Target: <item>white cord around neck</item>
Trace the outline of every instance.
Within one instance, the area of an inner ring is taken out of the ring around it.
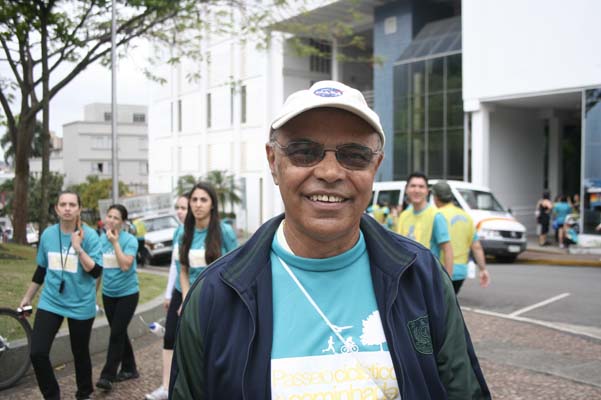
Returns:
[[[284,268],[301,291],[309,302],[317,312],[332,331],[336,335],[343,345],[347,343],[342,336],[339,331],[330,321],[306,290],[292,271],[285,261],[280,257],[276,255]]]

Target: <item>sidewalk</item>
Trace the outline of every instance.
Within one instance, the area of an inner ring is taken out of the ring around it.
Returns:
[[[569,254],[567,249],[561,249],[555,245],[545,246],[540,246],[536,237],[529,236],[528,239],[527,250],[518,256],[516,262],[530,264],[542,264],[568,266],[584,266],[601,267],[601,257],[597,254]]]
[[[546,399],[579,400],[601,398],[601,341],[578,336],[544,327],[471,312],[464,310],[464,315],[489,386],[496,400],[513,400],[518,399],[539,400]],[[105,394],[98,390],[94,394],[94,399],[143,399],[145,393],[152,391],[160,381],[162,340],[149,333],[135,341],[134,346],[141,377],[136,380],[115,384],[112,392]],[[0,399],[26,400],[41,398],[34,378],[31,374],[21,381],[18,387],[0,393]],[[56,369],[64,399],[74,398],[75,388],[73,367],[70,363]],[[93,356],[94,372],[94,383],[98,378],[106,354],[101,353]]]

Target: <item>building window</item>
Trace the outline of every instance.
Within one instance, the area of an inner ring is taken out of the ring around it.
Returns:
[[[139,174],[142,175],[147,175],[148,173],[148,163],[145,161],[140,161],[139,164]]]
[[[141,137],[138,139],[139,143],[139,149],[142,150],[148,150],[148,139],[145,137]]]
[[[246,123],[247,121],[247,93],[246,86],[242,86],[241,89],[241,100],[240,98],[241,104],[241,123]]]
[[[182,130],[182,100],[180,99],[177,104],[177,128],[178,132],[181,132]]]
[[[211,114],[212,110],[211,101],[211,93],[207,93],[206,98],[206,114],[207,128],[210,128],[212,124],[212,118],[211,120],[212,115]]]
[[[95,174],[103,175],[107,175],[111,174],[112,168],[112,164],[109,162],[103,162],[93,161],[91,164],[91,172]]]
[[[111,121],[112,119],[112,113],[110,112],[104,112],[104,121],[107,122]]]
[[[140,113],[134,113],[133,116],[133,122],[136,123],[144,123],[146,122],[145,115],[146,114]]]
[[[104,150],[113,148],[112,147],[112,139],[110,136],[106,135],[101,135],[103,136],[93,136],[92,139],[92,148],[95,149],[100,149]]]
[[[326,42],[309,39],[309,45],[315,49],[315,54],[310,55],[310,71],[319,73],[330,74],[331,70],[331,53],[332,49],[330,44]]]
[[[394,144],[393,172],[394,179],[405,179],[408,174],[414,171],[422,171],[432,178],[455,179],[463,179],[464,126],[462,92],[461,54],[452,55],[397,65],[394,69]]]

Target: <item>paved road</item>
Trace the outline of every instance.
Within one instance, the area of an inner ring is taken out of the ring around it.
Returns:
[[[489,264],[492,281],[490,288],[483,289],[478,286],[475,280],[468,280],[459,294],[461,306],[507,314],[518,313],[518,316],[551,322],[591,327],[601,329],[601,268],[591,267],[557,266],[508,264]],[[527,308],[538,304],[549,299],[551,302],[529,310]]]

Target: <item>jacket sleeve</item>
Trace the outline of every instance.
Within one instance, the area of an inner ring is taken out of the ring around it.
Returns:
[[[447,392],[449,400],[484,399],[491,399],[490,394],[479,365],[466,327],[449,276],[440,268],[445,306],[445,333],[440,347],[436,356],[439,374],[441,380]]]
[[[169,399],[190,399],[201,400],[206,399],[205,386],[206,373],[205,369],[204,342],[201,330],[200,311],[200,299],[204,281],[200,279],[190,292],[188,298],[184,304],[178,326],[171,371],[169,394]]]

